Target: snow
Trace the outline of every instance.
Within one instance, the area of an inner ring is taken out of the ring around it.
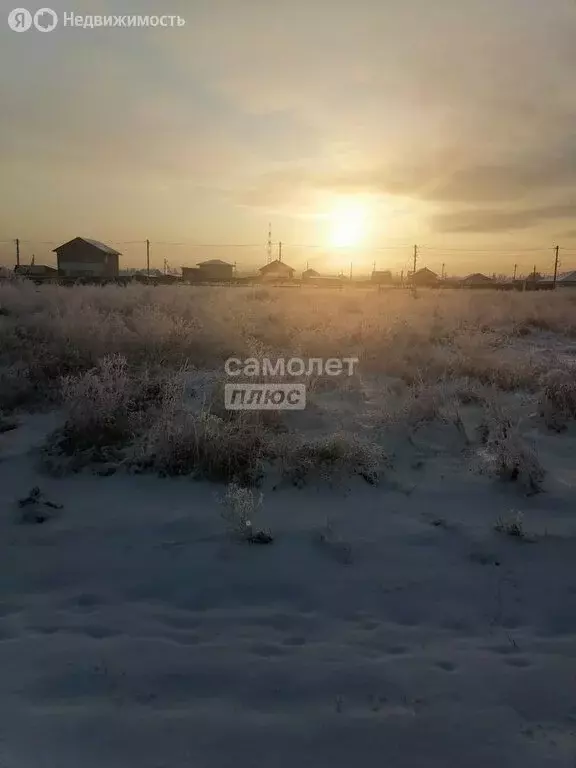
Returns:
[[[574,517],[576,435],[532,432],[549,475],[545,494],[529,497],[463,467],[463,461],[445,449],[448,432],[434,425],[420,430],[414,445],[398,441],[396,469],[378,488],[356,481],[336,487],[309,486],[302,490],[265,483],[261,523],[276,537],[269,547],[236,543],[227,538],[218,501],[223,488],[186,479],[84,474],[55,479],[39,472],[35,450],[59,419],[58,413],[23,417],[19,429],[0,435],[0,482],[2,487],[0,613],[0,757],[3,768],[176,768],[279,767],[374,765],[398,768],[573,767],[576,756],[576,523]],[[37,485],[48,500],[64,505],[43,525],[20,525],[17,501]],[[531,543],[494,532],[494,521],[514,509],[523,512],[525,529],[538,537]],[[328,518],[336,541],[319,539]]]

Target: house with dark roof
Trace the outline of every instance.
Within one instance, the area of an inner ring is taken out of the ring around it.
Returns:
[[[391,285],[393,282],[392,272],[389,270],[374,270],[371,275],[371,282],[375,284],[382,285]]]
[[[481,273],[473,273],[464,278],[461,283],[462,287],[476,288],[480,288],[493,286],[495,281],[491,278]]]
[[[58,272],[61,277],[118,277],[119,271],[119,260],[120,252],[99,241],[81,237],[77,237],[54,249],[57,256]]]
[[[28,265],[17,265],[14,269],[14,274],[18,275],[18,276],[32,279],[36,281],[45,281],[56,280],[58,276],[58,270],[55,268],[47,265],[33,264]]]
[[[557,284],[561,287],[576,287],[576,271],[572,271],[560,277]]]
[[[428,287],[433,287],[438,285],[439,280],[438,275],[429,269],[425,267],[411,275],[411,283],[413,286]]]
[[[313,269],[308,269],[302,273],[302,283],[308,286],[323,287],[327,288],[330,287],[341,287],[346,279],[342,274],[338,275],[323,275]]]
[[[234,273],[234,265],[219,259],[213,259],[201,262],[197,265],[200,275],[200,280],[221,280],[225,281],[232,280]]]
[[[182,278],[183,282],[192,283],[217,282],[226,282],[234,280],[235,266],[232,264],[218,259],[214,259],[198,263],[196,267],[182,267]]]
[[[295,270],[285,263],[277,259],[264,266],[259,269],[260,280],[267,281],[290,281],[294,279]]]

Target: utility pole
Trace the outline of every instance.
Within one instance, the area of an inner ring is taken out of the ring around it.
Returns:
[[[147,238],[146,243],[147,264],[147,276],[149,279],[150,275],[150,242]]]
[[[282,242],[279,242],[279,257],[278,259],[281,263],[282,259]]]
[[[267,250],[267,263],[271,263],[272,259],[272,236],[271,223],[269,223],[268,233]]]
[[[517,264],[514,265],[514,271],[513,278],[514,282],[516,280],[517,272]]]
[[[20,264],[20,243],[19,239],[15,239],[16,251],[16,264],[19,268]]]
[[[554,290],[555,288],[556,290],[559,259],[559,247],[558,244],[555,248],[555,256],[554,277],[553,282]]]
[[[416,273],[416,269],[418,257],[418,246],[414,244],[413,268],[413,274],[415,274]]]
[[[444,280],[445,278],[445,265],[443,262],[441,272],[441,279]]]

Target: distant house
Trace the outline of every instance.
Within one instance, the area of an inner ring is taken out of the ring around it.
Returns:
[[[475,288],[488,287],[494,284],[494,280],[491,278],[481,273],[474,273],[469,275],[462,280],[462,285],[465,287]]]
[[[432,287],[437,286],[439,279],[437,274],[427,268],[422,268],[411,275],[411,282],[413,286],[428,287]]]
[[[164,272],[157,268],[152,268],[148,271],[147,269],[141,270],[134,270],[126,274],[126,277],[139,283],[148,284],[150,283],[154,285],[171,284],[178,282],[180,278],[174,274]]]
[[[77,237],[53,250],[57,255],[58,271],[59,275],[67,277],[118,277],[119,271],[119,252],[101,242],[87,238]]]
[[[234,265],[218,259],[214,259],[198,263],[198,268],[200,272],[200,280],[221,280],[226,281],[232,279],[234,274]]]
[[[302,280],[309,280],[315,278],[319,278],[321,277],[320,273],[313,269],[306,269],[302,274]]]
[[[558,285],[562,287],[576,287],[576,271],[574,271],[562,276],[558,281]]]
[[[190,283],[225,281],[229,281],[233,279],[235,270],[234,265],[218,259],[201,262],[195,267],[182,267],[182,281]]]
[[[321,275],[319,276],[313,276],[303,279],[303,283],[310,286],[323,287],[342,287],[346,279],[341,275],[336,276],[330,275]]]
[[[280,260],[275,260],[259,269],[259,275],[261,280],[268,281],[280,281],[293,280],[294,278],[295,270]]]
[[[44,279],[56,278],[58,275],[58,271],[56,268],[45,265],[38,265],[34,264],[32,265],[19,265],[14,268],[14,273],[21,276],[33,278]]]
[[[201,281],[200,274],[200,269],[196,267],[182,267],[182,278],[183,282],[190,283],[197,283]]]
[[[393,282],[392,273],[388,270],[373,270],[371,277],[371,282],[380,285],[391,285]]]
[[[516,290],[527,291],[531,291],[554,290],[554,282],[552,278],[544,277],[540,272],[532,272],[527,276],[519,280],[513,281],[513,286]]]

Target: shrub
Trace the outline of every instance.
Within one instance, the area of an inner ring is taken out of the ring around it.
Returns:
[[[481,428],[483,436],[484,447],[481,452],[481,457],[484,469],[505,481],[517,482],[525,489],[528,494],[534,494],[542,491],[545,472],[534,449],[527,443],[520,433],[518,425],[514,425],[502,412],[493,405],[486,421]]]
[[[523,523],[523,513],[519,511],[509,518],[499,517],[494,526],[494,528],[497,532],[505,534],[512,537],[523,539],[526,535]]]
[[[548,373],[543,379],[543,388],[540,398],[540,413],[548,427],[557,431],[561,431],[566,428],[567,421],[576,419],[576,381],[575,372],[556,369]]]
[[[155,385],[146,372],[130,372],[125,358],[119,355],[111,355],[102,359],[97,367],[80,376],[62,378],[62,394],[66,415],[64,426],[52,435],[45,450],[45,455],[52,469],[58,469],[57,456],[70,457],[74,460],[68,463],[68,468],[76,470],[92,462],[121,461],[124,457],[126,448],[136,435],[144,429],[146,411],[150,408],[156,394]]]
[[[227,488],[226,494],[220,501],[223,508],[221,515],[230,534],[235,538],[242,540],[248,540],[253,537],[254,523],[263,501],[263,494],[261,493],[256,496],[253,490],[239,486],[237,483],[230,483]]]
[[[147,432],[140,438],[134,448],[131,464],[138,469],[158,472],[163,475],[172,476],[189,474],[214,481],[239,482],[245,485],[255,485],[261,480],[265,461],[273,458],[274,453],[262,429],[235,422],[226,421],[203,410],[197,413],[181,408],[161,408]]]
[[[449,396],[445,388],[439,385],[426,385],[421,383],[410,386],[395,402],[391,403],[383,416],[382,421],[384,425],[393,425],[408,426],[415,429],[423,424],[438,419],[443,420],[443,412],[449,401]]]
[[[338,433],[329,436],[311,439],[302,439],[286,445],[283,457],[283,474],[296,485],[301,486],[314,476],[329,482],[347,475],[357,475],[373,485],[378,483],[382,470],[387,461],[383,450],[377,445],[343,433]]]
[[[30,377],[29,369],[25,365],[19,364],[13,364],[0,371],[0,409],[9,412],[23,407],[31,408],[40,399],[38,389],[34,382]]]
[[[133,430],[131,416],[135,409],[134,403],[135,383],[129,373],[126,359],[118,355],[113,355],[102,359],[96,368],[79,377],[64,377],[62,381],[63,398],[67,412],[67,420],[64,428],[69,446],[72,451],[95,447],[123,444],[131,437]]]

